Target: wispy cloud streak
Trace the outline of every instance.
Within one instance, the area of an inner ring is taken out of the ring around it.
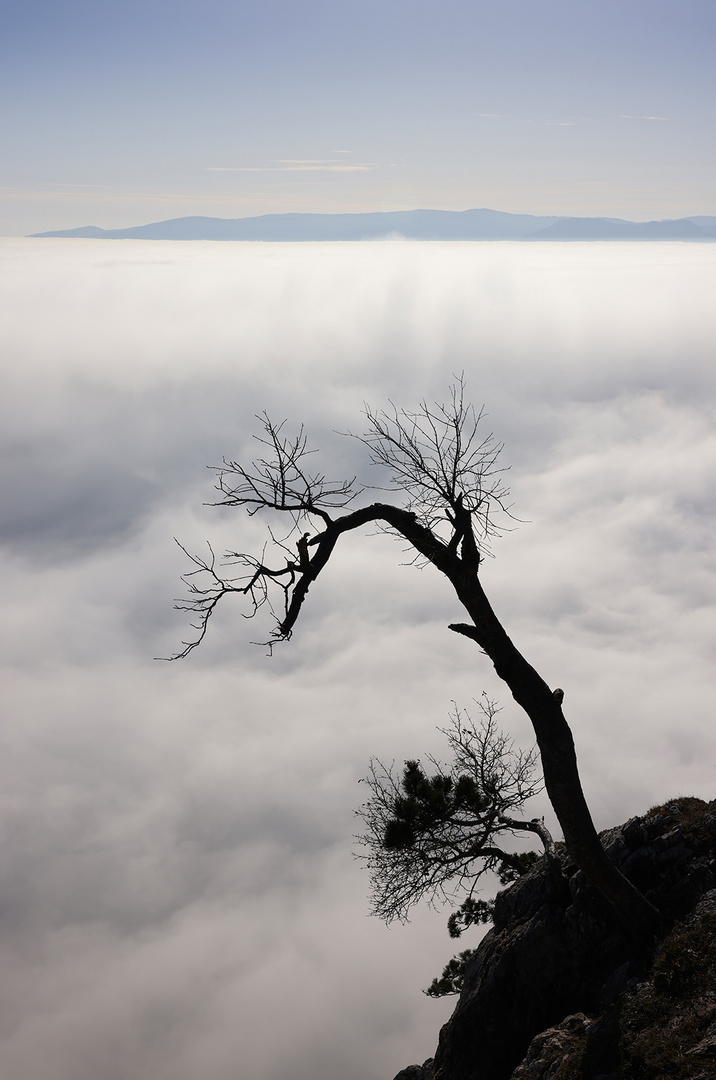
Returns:
[[[329,172],[342,173],[370,171],[379,167],[374,163],[348,163],[336,161],[332,159],[279,159],[277,164],[264,166],[217,166],[207,167],[206,171],[219,172],[246,172],[253,173],[276,172]]]

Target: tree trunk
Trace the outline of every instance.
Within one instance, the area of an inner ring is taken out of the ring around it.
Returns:
[[[660,927],[660,914],[621,873],[604,852],[582,790],[573,738],[560,704],[548,686],[515,647],[493,610],[479,580],[480,556],[467,511],[458,522],[459,507],[455,508],[455,527],[461,541],[461,554],[454,545],[447,545],[408,510],[376,502],[327,525],[326,530],[308,542],[317,547],[308,568],[297,583],[280,630],[283,637],[290,635],[311,583],[327,563],[341,534],[373,521],[382,521],[402,535],[418,552],[448,578],[473,623],[450,625],[450,629],[475,640],[492,662],[499,677],[507,684],[514,698],[531,719],[541,756],[546,790],[561,827],[570,856],[610,904],[626,935],[641,946],[652,941]]]
[[[541,756],[546,791],[561,827],[569,853],[591,882],[609,902],[621,925],[624,933],[639,944],[646,944],[654,938],[660,926],[660,916],[657,910],[614,865],[603,849],[582,790],[573,738],[559,702],[542,678],[516,648],[494,613],[476,576],[469,582],[453,583],[465,607],[473,618],[473,624],[452,624],[450,629],[476,640],[491,660],[499,677],[508,685],[516,702],[524,709],[532,722]],[[469,596],[465,595],[465,585],[469,587]]]

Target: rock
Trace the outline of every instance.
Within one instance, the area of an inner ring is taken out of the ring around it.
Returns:
[[[421,1065],[412,1065],[402,1070],[395,1076],[394,1080],[433,1080],[433,1059],[429,1058]]]
[[[682,1075],[693,1079],[716,1054],[716,1016],[716,945],[714,955],[713,1001],[707,955],[716,925],[716,805],[690,798],[673,801],[600,836],[611,858],[662,912],[667,931],[674,929],[652,956],[636,955],[603,900],[561,848],[562,880],[549,873],[545,858],[495,900],[494,928],[484,937],[467,967],[461,995],[452,1017],[443,1027],[434,1059],[399,1073],[395,1080],[546,1080],[564,1076],[606,1080],[617,1075],[620,1054],[632,1054],[634,1061],[651,1061],[672,1027],[680,1059],[696,1066]],[[698,963],[681,964],[679,951],[692,939],[702,944],[687,946],[701,958]],[[689,964],[699,971],[698,995],[689,971]],[[670,1008],[678,1001],[681,1012],[664,1022]],[[649,1015],[663,1017],[649,1034]],[[652,1066],[634,1076],[658,1077]],[[663,1080],[676,1080],[677,1073],[665,1072]],[[572,1061],[568,1074],[559,1064]],[[716,1070],[702,1075],[716,1080]]]
[[[690,1055],[699,1056],[710,1058],[716,1058],[716,1032],[709,1032],[706,1037],[685,1053]]]
[[[511,1075],[510,1080],[549,1080],[555,1073],[567,1055],[579,1050],[585,1042],[589,1019],[582,1013],[576,1013],[565,1018],[561,1023],[550,1028],[536,1036],[531,1042],[524,1060]]]

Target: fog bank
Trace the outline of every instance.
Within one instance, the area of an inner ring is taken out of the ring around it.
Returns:
[[[502,723],[522,746],[531,743],[529,727],[477,650],[445,629],[461,612],[438,574],[404,566],[399,544],[371,533],[350,538],[314,587],[292,641],[265,656],[266,622],[246,623],[238,605],[223,604],[201,649],[176,665],[152,660],[175,651],[189,627],[172,606],[188,563],[172,537],[192,550],[261,549],[262,521],[212,507],[213,464],[255,453],[256,412],[304,425],[328,475],[372,477],[360,444],[337,433],[362,430],[361,407],[439,398],[460,371],[504,449],[518,525],[498,542],[483,571],[485,588],[513,639],[551,684],[564,687],[588,799],[602,828],[677,794],[714,795],[714,606],[716,247],[672,244],[236,244],[0,239],[2,567],[2,875],[0,879],[0,1074],[9,1080],[335,1080],[388,1080],[400,1067],[430,1055],[452,1002],[432,1002],[419,994],[455,950],[444,929],[448,911],[417,910],[410,925],[387,928],[367,916],[367,879],[350,855],[368,759],[440,755],[451,700],[466,706],[484,689],[503,704]],[[531,814],[552,813],[540,799]]]

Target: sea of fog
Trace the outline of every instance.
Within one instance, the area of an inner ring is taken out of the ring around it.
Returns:
[[[716,795],[715,775],[716,246],[672,243],[457,243],[269,244],[7,239],[0,241],[3,724],[0,730],[0,1076],[14,1080],[388,1080],[403,1066],[431,1055],[452,1001],[433,1002],[420,993],[456,950],[444,927],[449,910],[416,909],[412,923],[387,927],[367,915],[368,880],[351,855],[368,760],[441,756],[451,701],[468,708],[483,690],[502,703],[501,722],[520,746],[531,745],[530,728],[476,648],[445,629],[462,614],[437,573],[408,566],[400,544],[368,530],[347,540],[312,592],[293,640],[266,656],[267,621],[246,622],[240,604],[224,603],[203,646],[180,663],[160,663],[188,633],[187,617],[172,609],[187,562],[174,537],[191,550],[262,549],[264,522],[212,506],[215,464],[255,454],[256,413],[266,410],[293,431],[303,422],[326,475],[375,481],[362,444],[339,433],[364,431],[363,408],[441,399],[460,372],[504,450],[516,518],[483,567],[484,586],[514,640],[552,686],[563,686],[588,798],[599,827],[610,826],[676,794]],[[554,820],[541,796],[528,810]]]

